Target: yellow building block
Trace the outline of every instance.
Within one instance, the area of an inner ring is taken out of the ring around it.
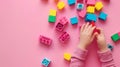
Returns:
[[[87,9],[87,13],[94,13],[95,11],[95,7],[93,6],[88,6]]]
[[[103,3],[101,2],[96,2],[95,7],[97,11],[101,10],[103,7]]]
[[[58,2],[57,7],[57,8],[61,10],[65,7],[65,3],[61,1],[62,2]]]
[[[68,61],[72,60],[71,59],[71,54],[67,53],[64,53],[64,59]]]
[[[56,10],[50,9],[49,14],[49,15],[54,16],[56,16],[56,12],[57,14]]]

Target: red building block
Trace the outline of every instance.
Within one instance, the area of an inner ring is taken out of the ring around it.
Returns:
[[[119,38],[120,36],[120,32],[118,32]]]
[[[56,26],[56,30],[59,31],[63,31],[63,30],[68,22],[67,18],[66,17],[62,17],[58,22]]]
[[[49,38],[44,36],[40,35],[40,43],[47,45],[48,45],[48,46],[52,44],[52,39]]]
[[[94,21],[93,21],[89,23],[93,25],[91,26],[96,26]]]
[[[70,36],[67,32],[63,32],[60,36],[59,38],[60,42],[65,43],[70,37]]]

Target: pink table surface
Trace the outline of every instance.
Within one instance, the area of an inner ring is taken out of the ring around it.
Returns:
[[[40,0],[0,0],[0,67],[42,67],[40,61],[45,57],[49,58],[52,62],[50,65],[50,67],[69,67],[69,62],[66,62],[63,58],[63,54],[64,52],[68,52],[72,54],[79,42],[79,25],[83,24],[84,23],[82,19],[81,18],[79,24],[74,26],[69,23],[67,27],[65,29],[70,35],[70,40],[67,44],[63,44],[58,41],[58,39],[57,39],[60,34],[55,31],[55,24],[49,24],[47,19],[48,19],[49,8],[50,9],[57,9],[56,7],[56,3],[52,0],[48,0],[47,2]],[[108,15],[107,21],[105,22],[101,22],[99,21],[96,23],[98,27],[100,27],[104,29],[105,34],[107,42],[112,44],[114,45],[113,56],[115,62],[117,67],[120,67],[120,42],[115,43],[111,40],[110,36],[115,33],[118,32],[120,32],[120,17],[119,19],[120,11],[119,7],[120,5],[119,0],[115,1],[116,0],[112,0],[108,3],[109,2],[104,2],[104,7],[103,11],[107,13]],[[97,52],[96,42],[94,42],[89,48],[89,53],[86,62],[86,67],[100,67],[100,63],[96,52]],[[64,0],[64,1],[66,4],[66,6],[64,10],[62,11],[58,11],[57,16],[57,21],[61,16],[65,16],[68,18],[75,16],[77,16],[76,11],[74,7],[69,7],[67,4],[67,0]],[[44,46],[41,44],[39,44],[39,35],[41,34],[47,36],[53,39],[53,43],[52,46],[48,47]]]

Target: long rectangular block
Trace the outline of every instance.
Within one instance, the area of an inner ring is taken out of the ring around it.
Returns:
[[[95,14],[87,13],[85,19],[86,22],[91,22],[92,21],[96,22],[97,20],[97,16]]]

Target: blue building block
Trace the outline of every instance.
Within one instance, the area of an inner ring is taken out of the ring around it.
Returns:
[[[78,3],[77,6],[77,10],[82,10],[84,8],[84,4],[80,3]]]
[[[103,12],[101,12],[99,16],[99,20],[100,19],[105,21],[107,17],[107,14]]]
[[[70,19],[71,24],[77,24],[78,22],[78,18],[76,16],[71,18]]]
[[[48,67],[48,65],[49,65],[51,61],[49,59],[45,58],[44,58],[41,63],[42,63],[43,66]]]
[[[76,1],[77,0],[68,0],[68,4],[70,5],[74,5]]]
[[[86,22],[92,22],[92,21],[96,22],[97,20],[97,16],[95,14],[87,13],[85,19]]]
[[[108,44],[108,48],[111,50],[114,48],[111,44]]]

